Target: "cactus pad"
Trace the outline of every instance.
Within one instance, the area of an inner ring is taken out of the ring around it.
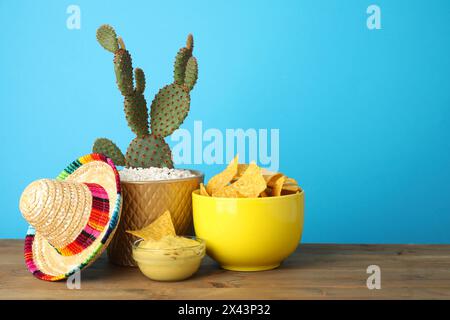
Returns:
[[[189,34],[187,38],[186,44],[186,48],[191,51],[191,55],[194,47],[194,43],[193,36],[192,34]]]
[[[175,83],[180,85],[184,84],[186,66],[188,61],[192,54],[192,51],[184,47],[178,51],[178,52],[175,59],[174,66],[174,81]]]
[[[114,29],[111,26],[107,25],[103,25],[97,29],[97,31],[96,36],[98,41],[102,46],[104,48],[109,51],[113,53],[119,49],[118,43],[117,36]]]
[[[116,81],[119,89],[123,96],[132,95],[134,91],[133,80],[133,73],[132,62],[131,57],[128,51],[124,49],[120,49],[115,52],[114,59],[114,66],[116,77]]]
[[[184,84],[185,84],[189,91],[191,91],[195,85],[197,81],[198,75],[198,66],[197,61],[195,57],[191,57],[188,61],[186,68]]]
[[[141,137],[135,137],[130,144],[127,150],[126,159],[127,166],[134,167],[141,167],[145,168],[152,167],[164,167],[173,168],[172,154],[171,153],[170,148],[163,138],[152,135],[146,135]]]
[[[125,158],[123,154],[119,148],[118,149],[117,145],[110,140],[105,138],[99,138],[95,140],[93,147],[93,152],[103,154],[109,158],[113,161],[115,165],[122,166],[126,165],[125,164]]]
[[[136,93],[129,96],[125,96],[124,101],[124,109],[127,121],[131,129],[137,136],[141,136],[145,135],[149,133],[148,114],[148,110],[145,98],[141,93]]]
[[[135,68],[134,72],[135,80],[135,91],[138,93],[143,94],[145,90],[146,81],[145,79],[145,75],[142,69],[138,68]]]
[[[154,98],[151,107],[151,129],[153,134],[158,136],[165,137],[171,134],[182,124],[188,113],[190,108],[190,96],[188,91],[183,86],[173,83],[173,84],[163,87]]]

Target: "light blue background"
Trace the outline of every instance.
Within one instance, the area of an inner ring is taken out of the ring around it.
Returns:
[[[89,152],[94,139],[101,135],[113,139],[124,149],[132,135],[125,122],[121,97],[115,85],[111,55],[102,49],[95,40],[95,29],[104,22],[113,25],[124,39],[133,56],[134,65],[142,67],[148,76],[147,101],[151,101],[158,88],[171,81],[173,57],[189,32],[195,34],[195,51],[200,67],[199,82],[192,94],[191,112],[182,128],[191,129],[194,120],[202,120],[204,128],[280,128],[280,170],[297,178],[306,192],[305,242],[398,243],[450,243],[450,1],[440,1],[236,1],[10,1],[0,0],[1,48],[0,52],[1,140],[1,203],[0,238],[22,238],[27,227],[18,210],[18,199],[23,188],[34,179],[55,176],[70,161]],[[366,26],[366,8],[373,3],[379,4],[382,14],[382,30],[369,31]],[[81,7],[81,30],[68,30],[66,8],[71,3]],[[224,166],[195,166],[210,175]]]

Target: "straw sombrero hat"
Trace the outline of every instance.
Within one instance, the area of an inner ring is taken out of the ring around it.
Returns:
[[[56,180],[42,179],[33,182],[25,188],[20,199],[20,211],[30,225],[25,240],[24,256],[27,267],[33,275],[42,280],[53,281],[64,279],[94,262],[104,250],[112,238],[119,220],[121,208],[121,199],[119,175],[112,161],[101,154],[89,154],[76,160],[60,173]]]

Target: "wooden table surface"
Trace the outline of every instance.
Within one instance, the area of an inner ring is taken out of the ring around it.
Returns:
[[[23,259],[23,240],[0,240],[0,299],[450,299],[450,245],[347,245],[325,244],[301,244],[295,253],[285,261],[281,267],[275,270],[259,272],[234,272],[222,270],[209,258],[205,259],[198,273],[186,281],[168,283],[151,281],[144,277],[137,268],[112,266],[104,255],[91,266],[81,273],[81,289],[68,290],[65,282],[50,283],[36,279],[26,270]],[[378,265],[381,269],[381,290],[369,290],[366,285],[368,275],[365,271],[369,265]]]

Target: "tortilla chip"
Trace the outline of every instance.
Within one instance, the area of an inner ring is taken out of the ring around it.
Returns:
[[[200,183],[200,195],[206,196],[210,196],[206,190],[204,184],[202,183]]]
[[[298,185],[298,183],[295,179],[291,178],[288,177],[285,182],[285,184],[291,184]]]
[[[282,189],[294,193],[301,191],[301,189],[298,185],[298,183],[295,179],[287,177],[283,185]]]
[[[284,195],[290,195],[295,194],[300,192],[298,191],[294,191],[282,189],[281,192],[282,197]]]
[[[234,179],[236,179],[240,178],[247,169],[249,165],[247,164],[238,164],[237,174],[235,175]]]
[[[260,194],[262,192],[266,189],[266,183],[261,173],[260,169],[255,162],[252,162],[245,171],[239,179],[228,187],[234,187],[242,196],[249,198],[257,198]]]
[[[274,182],[274,183],[272,191],[272,196],[279,196],[281,195],[281,191],[284,183],[286,179],[286,177],[282,175]]]
[[[279,178],[283,176],[283,174],[281,173],[275,173],[275,174],[268,176],[264,176],[264,178],[267,184],[267,186],[273,188],[275,184],[275,183]]]
[[[145,240],[155,240],[155,241],[159,240],[163,237],[169,235],[176,235],[175,229],[173,224],[170,212],[167,209],[165,212],[150,224],[143,228],[139,230],[127,230],[126,232],[136,236]]]
[[[295,185],[288,185],[284,184],[282,187],[282,190],[290,191],[296,193],[294,192],[301,191],[301,188],[299,186]]]
[[[238,167],[236,175],[233,178],[230,182],[231,183],[233,183],[237,181],[242,175],[248,167],[250,165],[246,164],[238,164]]]
[[[232,198],[242,198],[243,196],[243,195],[239,193],[239,191],[234,188],[233,185],[229,185],[213,193],[213,197]]]
[[[225,188],[223,187],[227,186],[237,173],[238,167],[238,155],[236,155],[236,157],[230,162],[225,170],[218,174],[212,177],[209,181],[206,187],[206,190],[208,194],[212,195],[219,190]]]

